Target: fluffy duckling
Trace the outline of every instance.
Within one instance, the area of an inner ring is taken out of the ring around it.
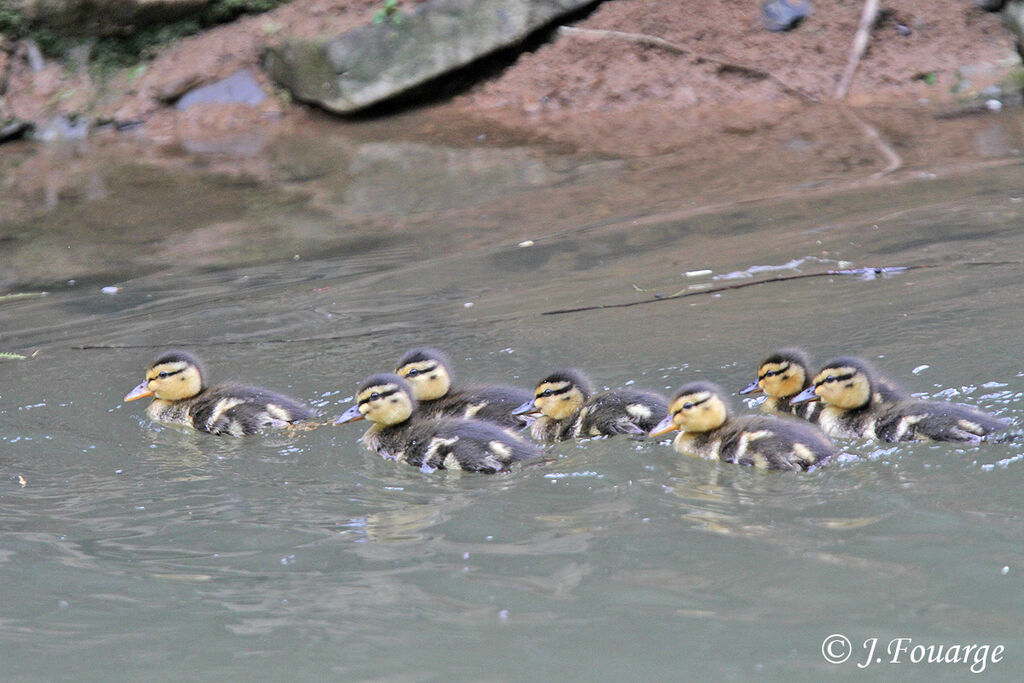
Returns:
[[[814,377],[811,385],[792,399],[793,403],[820,400],[825,404],[819,414],[819,424],[826,433],[834,437],[873,438],[889,442],[924,440],[968,442],[978,442],[991,433],[1008,426],[1003,420],[966,406],[944,402],[919,400],[908,398],[889,403],[881,403],[874,399],[877,392],[876,374],[871,365],[861,359],[850,357],[839,357],[826,364]]]
[[[362,438],[368,449],[385,457],[430,470],[440,469],[465,470],[487,473],[507,471],[513,463],[537,456],[539,452],[535,446],[489,422],[457,418],[432,418],[419,415],[412,387],[398,375],[383,373],[373,375],[362,382],[357,392],[357,402],[334,422],[339,424],[365,419],[373,423]]]
[[[203,432],[240,436],[255,433],[267,426],[280,427],[314,417],[315,412],[292,398],[266,389],[234,384],[226,384],[210,387],[205,386],[203,366],[196,356],[186,351],[176,350],[163,353],[146,369],[146,379],[124,397],[125,402],[154,396],[146,411],[153,420],[186,425]]]
[[[526,420],[511,413],[531,396],[527,390],[511,386],[497,385],[478,385],[453,389],[451,365],[446,354],[434,348],[416,348],[408,351],[400,358],[395,373],[406,380],[412,388],[420,410],[425,416],[447,416],[484,419],[504,426],[520,428],[525,426]]]
[[[564,369],[549,374],[538,383],[533,396],[515,410],[515,414],[541,415],[531,424],[530,431],[535,439],[543,441],[560,441],[575,437],[586,437],[623,434],[644,435],[667,414],[667,402],[662,396],[649,391],[621,389],[594,394],[589,380],[580,370]]]
[[[795,415],[817,424],[823,406],[818,402],[791,403],[791,399],[811,385],[811,366],[809,356],[800,348],[791,347],[779,350],[765,358],[759,365],[757,379],[738,393],[742,395],[762,391],[767,397],[761,408],[770,413],[786,415]],[[891,403],[906,398],[906,393],[897,385],[886,377],[876,374],[876,379],[873,400],[877,403]]]
[[[798,348],[784,348],[766,357],[759,365],[756,380],[740,391],[740,395],[761,392],[767,397],[761,408],[769,413],[794,415],[815,423],[820,407],[819,403],[790,404],[790,400],[810,385],[810,361],[806,352]]]
[[[724,393],[721,388],[710,382],[697,381],[686,384],[677,391],[670,403],[668,416],[651,430],[650,435],[654,437],[676,430],[681,430],[672,443],[678,452],[695,457],[769,469],[802,471],[820,463],[836,454],[834,447],[827,437],[810,424],[768,416],[731,417]]]

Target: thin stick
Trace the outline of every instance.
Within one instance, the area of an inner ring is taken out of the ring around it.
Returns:
[[[803,90],[786,82],[785,80],[771,72],[759,67],[740,63],[734,61],[697,52],[653,35],[609,30],[584,28],[567,26],[559,26],[559,34],[597,39],[611,38],[656,47],[675,54],[688,55],[699,61],[717,64],[721,70],[730,70],[761,78],[769,79],[776,83],[785,91],[812,102],[818,102],[817,98]]]
[[[671,295],[636,301],[611,304],[602,304],[546,311],[540,315],[557,315],[607,309],[623,308],[669,301],[677,299],[715,294],[720,292],[801,279],[853,275],[872,277],[915,270],[939,268],[949,265],[960,266],[985,266],[1022,265],[1024,261],[1016,260],[1006,261],[974,262],[965,262],[954,264],[920,264],[907,266],[869,267],[850,269],[830,270],[822,272],[791,275],[782,275],[760,280],[737,283],[701,290],[684,290]]]
[[[845,69],[835,90],[834,98],[838,100],[845,99],[860,61],[866,49],[870,35],[870,31],[875,21],[878,11],[878,0],[865,0],[859,26],[852,45]]]

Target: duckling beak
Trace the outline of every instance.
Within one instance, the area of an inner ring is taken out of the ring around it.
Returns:
[[[648,435],[651,437],[657,437],[675,431],[679,430],[679,426],[673,422],[673,415],[669,414],[650,431]]]
[[[352,406],[334,421],[333,424],[336,425],[352,422],[365,419],[365,416],[360,412],[358,404]]]
[[[803,391],[792,398],[791,397],[790,404],[795,404],[818,400],[821,398],[815,393],[816,386],[812,385],[803,390]]]
[[[759,392],[763,391],[762,390],[759,384],[759,380],[756,380],[750,384],[746,387],[737,393],[741,395]]]
[[[531,399],[525,402],[512,411],[510,415],[535,415],[540,413],[540,410],[535,407],[534,403],[534,399]]]
[[[124,397],[124,401],[128,402],[147,397],[153,396],[155,392],[148,388],[148,381],[143,381]]]

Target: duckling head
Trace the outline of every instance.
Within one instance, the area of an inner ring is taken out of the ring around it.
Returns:
[[[764,359],[759,366],[757,379],[738,393],[742,395],[761,391],[771,397],[787,397],[796,395],[805,387],[810,369],[809,358],[803,350],[798,348],[786,348],[778,351]]]
[[[415,398],[420,401],[428,401],[438,399],[446,395],[451,387],[452,380],[449,360],[446,354],[436,349],[430,348],[417,348],[407,351],[399,360],[395,373],[406,380],[412,388]]]
[[[194,397],[204,389],[202,364],[197,357],[187,351],[176,350],[166,352],[159,357],[146,369],[146,379],[124,397],[125,402],[152,396],[160,400],[179,401]]]
[[[874,391],[874,370],[866,361],[851,357],[838,357],[825,364],[814,377],[810,386],[792,399],[792,404],[819,399],[828,404],[846,410],[861,408],[871,401]]]
[[[357,403],[335,420],[334,425],[365,419],[382,426],[397,425],[409,419],[413,413],[417,404],[413,394],[413,390],[407,382],[397,375],[386,373],[371,375],[359,385],[356,397]]]
[[[729,414],[729,407],[723,390],[717,385],[710,382],[697,381],[686,384],[677,391],[669,403],[669,412],[665,419],[651,430],[650,436],[659,436],[675,430],[681,430],[685,432],[704,432],[716,429],[724,424]]]
[[[592,393],[592,386],[589,379],[578,369],[563,369],[551,373],[538,383],[534,392],[534,398],[518,407],[512,414],[541,414],[555,420],[562,420],[570,417],[580,410]]]

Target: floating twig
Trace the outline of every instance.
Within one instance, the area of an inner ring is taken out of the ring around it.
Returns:
[[[700,290],[683,290],[671,295],[635,301],[610,304],[601,304],[546,311],[540,315],[557,315],[607,309],[623,308],[664,302],[696,296],[712,295],[720,292],[801,279],[840,276],[855,275],[865,278],[872,279],[881,275],[900,273],[912,270],[932,269],[952,265],[977,266],[1022,265],[1024,261],[1016,260],[1007,261],[965,262],[957,264],[921,264],[905,266],[889,266],[836,269],[813,273],[804,273],[792,275],[781,275],[760,280],[741,282]]]

